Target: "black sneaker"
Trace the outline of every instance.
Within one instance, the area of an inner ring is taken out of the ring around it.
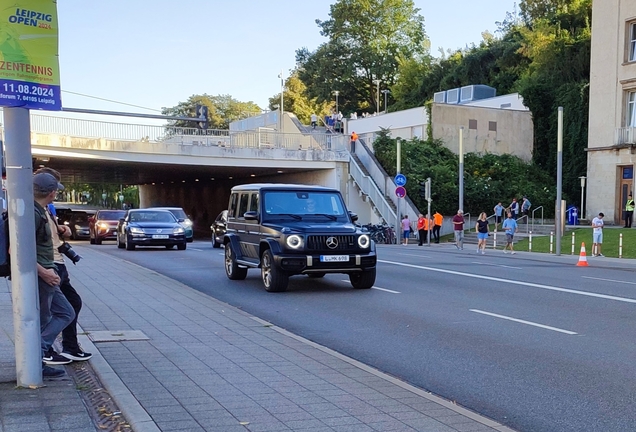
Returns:
[[[72,361],[65,357],[64,357],[52,350],[48,350],[50,351],[43,357],[43,363],[47,364],[48,365],[63,365],[70,364]]]
[[[88,360],[92,357],[92,353],[84,352],[81,347],[77,349],[79,350],[69,351],[64,351],[60,354],[67,359],[74,361],[84,361]]]
[[[52,378],[64,376],[66,373],[64,370],[60,369],[53,368],[49,366],[43,365],[42,368],[42,376],[48,378]]]

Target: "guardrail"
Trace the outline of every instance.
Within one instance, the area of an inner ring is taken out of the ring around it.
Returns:
[[[541,225],[545,224],[544,223],[544,207],[542,206],[540,206],[532,210],[532,229],[534,232],[535,216],[535,212],[539,210],[541,210]]]
[[[354,181],[358,184],[360,188],[368,197],[376,208],[381,217],[390,225],[398,228],[398,217],[389,204],[384,195],[379,189],[373,180],[373,179],[363,173],[361,169],[354,159],[350,159],[350,174]]]

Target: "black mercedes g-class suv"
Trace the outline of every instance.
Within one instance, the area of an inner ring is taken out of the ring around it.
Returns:
[[[289,276],[303,274],[313,278],[321,278],[327,273],[347,273],[354,288],[367,289],[373,286],[376,276],[376,255],[374,242],[354,224],[358,217],[346,209],[342,196],[338,190],[317,186],[277,184],[247,184],[233,187],[229,202],[227,220],[227,231],[223,241],[225,248],[225,271],[230,280],[245,280],[248,268],[260,268],[262,281],[268,292],[286,292]]]

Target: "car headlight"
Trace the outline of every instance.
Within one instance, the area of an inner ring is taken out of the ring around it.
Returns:
[[[189,219],[185,219],[183,223],[183,226],[187,227],[191,227],[193,224],[191,220]]]
[[[362,248],[368,248],[370,245],[370,239],[368,235],[364,234],[365,235],[360,235],[358,238],[358,245]]]
[[[183,234],[185,232],[184,228],[180,227],[176,228],[174,228],[173,233],[176,234]]]
[[[99,223],[97,223],[97,227],[101,229],[103,229],[108,228],[108,224],[101,222]]]
[[[135,227],[131,227],[130,230],[131,233],[134,234],[144,234],[144,230],[140,228]]]
[[[303,242],[301,237],[297,235],[292,235],[286,238],[286,243],[289,248],[296,249],[302,247]]]
[[[82,228],[81,226],[76,224],[75,226],[74,224],[75,229],[77,230],[81,230]]]

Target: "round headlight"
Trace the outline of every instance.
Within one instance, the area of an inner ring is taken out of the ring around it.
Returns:
[[[362,248],[368,248],[370,244],[370,239],[368,235],[365,234],[358,237],[358,245]]]
[[[286,242],[287,246],[293,249],[296,249],[302,246],[302,239],[300,236],[296,235],[292,235],[288,237],[287,236]]]

